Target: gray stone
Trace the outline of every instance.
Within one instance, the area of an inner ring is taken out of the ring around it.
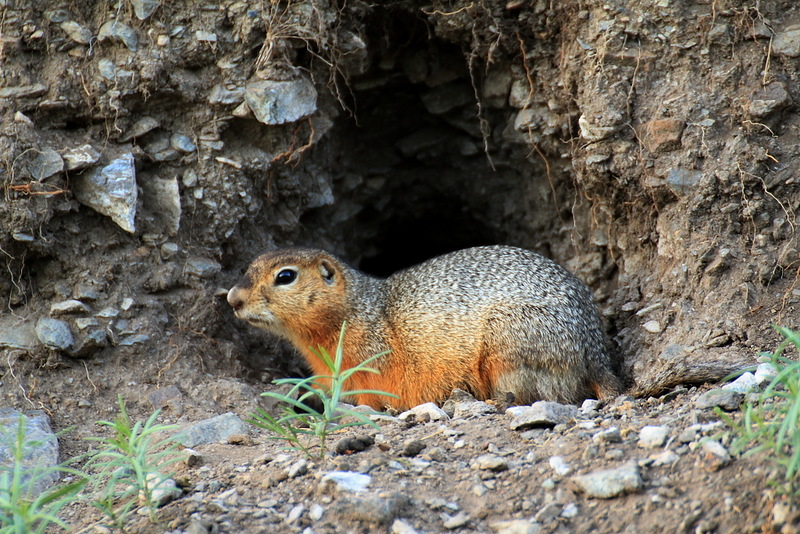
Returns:
[[[123,43],[126,47],[132,51],[136,51],[138,47],[138,35],[131,27],[116,20],[110,20],[102,25],[98,33],[98,37],[99,41],[111,40],[115,40]]]
[[[149,487],[153,504],[157,508],[162,506],[178,498],[182,495],[182,490],[178,488],[175,480],[169,478],[157,473],[149,473],[146,478],[146,483]],[[139,498],[140,505],[145,505],[145,496],[143,491],[140,491]]]
[[[120,68],[112,61],[106,58],[103,58],[98,61],[98,70],[100,75],[116,84],[120,84],[124,86],[132,86],[135,78],[135,74],[133,71]]]
[[[34,322],[22,320],[10,314],[0,315],[0,347],[25,350],[33,350],[39,343],[35,330]]]
[[[189,136],[183,134],[175,133],[170,138],[170,144],[172,148],[178,151],[185,153],[194,153],[197,149],[196,145],[194,144]]]
[[[718,388],[709,391],[700,396],[695,403],[696,408],[701,409],[710,409],[718,406],[724,410],[731,411],[738,409],[745,395],[737,391],[729,390]]]
[[[17,98],[28,98],[37,97],[47,93],[48,87],[40,83],[35,83],[30,85],[5,87],[0,90],[0,98],[16,99]]]
[[[130,0],[132,5],[134,9],[134,13],[139,20],[144,20],[151,16],[156,9],[158,8],[160,3],[159,0]]]
[[[530,406],[517,406],[506,409],[506,414],[512,416],[511,427],[514,430],[525,430],[536,427],[552,427],[558,424],[565,423],[578,416],[578,407],[571,405],[565,405],[550,401],[539,401]]]
[[[515,519],[517,520],[496,521],[489,524],[489,527],[498,534],[538,534],[541,530],[541,525],[534,521]]]
[[[72,347],[74,343],[74,339],[68,325],[63,321],[46,317],[38,319],[35,329],[36,335],[40,342],[48,348],[54,350],[67,350]]]
[[[150,340],[150,336],[143,334],[133,334],[124,337],[116,344],[119,346],[130,346],[142,344],[146,343]]]
[[[87,318],[79,318],[75,319],[75,323],[76,327],[80,330],[84,330],[90,327],[99,326],[99,322],[93,317]]]
[[[66,21],[60,24],[61,29],[64,31],[71,40],[79,44],[86,45],[90,44],[92,36],[91,31],[74,21]]]
[[[786,29],[775,34],[772,44],[772,52],[778,55],[782,55],[790,57],[800,57],[800,26],[791,26],[786,28]]]
[[[50,310],[50,315],[61,315],[75,313],[90,313],[91,311],[89,307],[81,301],[73,299],[69,299],[51,305]]]
[[[452,530],[459,529],[467,525],[469,521],[469,516],[463,512],[459,512],[453,516],[443,515],[447,516],[443,523],[443,527],[448,530]]]
[[[297,478],[304,475],[308,473],[308,462],[305,458],[292,463],[287,469],[286,472],[288,478],[292,479]]]
[[[79,335],[77,340],[74,344],[72,348],[68,351],[70,355],[76,358],[85,358],[91,356],[99,350],[108,346],[109,342],[107,333],[104,329],[98,328],[90,329],[86,334]]]
[[[49,418],[43,411],[33,411],[25,414],[11,408],[2,408],[0,412],[0,467],[9,468],[13,465],[20,425],[22,425],[24,433],[22,457],[23,479],[23,484],[30,484],[29,495],[37,495],[56,483],[59,477],[59,472],[52,470],[59,464],[59,444],[56,436],[51,430]]]
[[[618,443],[622,441],[621,431],[618,427],[613,426],[599,432],[593,436],[593,440],[597,442]]]
[[[642,428],[639,433],[638,447],[651,448],[661,447],[665,442],[670,430],[668,426],[653,426],[649,425]]]
[[[155,215],[160,224],[162,231],[169,236],[175,236],[179,230],[182,213],[178,181],[177,176],[166,179],[155,177],[143,181],[142,187],[145,207]]]
[[[175,435],[176,440],[186,447],[195,447],[202,444],[213,443],[226,440],[230,435],[237,434],[247,434],[249,431],[247,424],[234,414],[229,412],[197,423],[181,431]]]
[[[218,39],[216,33],[206,31],[202,30],[197,30],[195,33],[195,39],[200,42],[216,43]]]
[[[321,484],[333,484],[339,490],[354,493],[361,493],[366,491],[371,481],[370,475],[347,471],[334,471],[324,475],[321,480]]]
[[[601,470],[584,475],[573,476],[572,480],[577,490],[584,493],[591,498],[601,498],[606,499],[637,491],[643,487],[643,482],[639,473],[639,469],[636,463],[631,462],[617,468]]]
[[[450,398],[443,404],[442,409],[447,413],[449,417],[459,419],[466,419],[497,413],[497,407],[482,401],[477,400],[467,392],[456,387],[451,394]]]
[[[135,231],[136,204],[138,195],[135,173],[134,159],[132,154],[126,154],[115,159],[102,168],[86,172],[74,178],[73,183],[73,193],[79,202],[110,218],[124,230],[130,233]]]
[[[248,83],[245,89],[244,98],[257,119],[261,122],[268,125],[275,125],[293,122],[308,116],[315,112],[317,108],[316,104],[317,94],[312,82],[304,77],[301,77],[291,81],[277,81],[265,80]]]
[[[241,87],[228,88],[220,84],[218,84],[211,89],[208,99],[209,104],[221,104],[226,105],[239,104],[244,101],[245,89]]]
[[[137,120],[120,139],[120,142],[126,142],[130,140],[144,135],[152,131],[160,126],[160,122],[156,119],[148,116],[145,116]]]
[[[754,374],[750,372],[745,372],[732,382],[723,386],[722,389],[736,391],[745,394],[758,389],[759,385]]]
[[[772,82],[755,93],[751,99],[748,110],[749,114],[756,118],[762,118],[767,116],[772,113],[785,107],[792,101],[784,83],[780,82]]]
[[[653,460],[653,466],[659,466],[670,465],[678,461],[680,458],[676,453],[670,450],[666,450],[650,458]]]
[[[90,145],[87,144],[64,152],[62,156],[65,163],[65,168],[69,171],[87,168],[98,162],[101,156],[99,152]]]
[[[667,173],[666,180],[667,185],[675,194],[686,194],[696,187],[702,177],[702,172],[698,171],[691,171],[684,169],[672,169]]]
[[[341,521],[350,522],[361,522],[382,525],[390,525],[410,503],[410,499],[402,494],[396,492],[371,496],[342,496],[331,505],[329,509],[331,524]]]
[[[221,271],[222,267],[219,263],[212,259],[200,257],[194,257],[187,260],[183,270],[187,274],[196,276],[202,278],[209,278]]]
[[[445,412],[434,403],[425,403],[400,414],[398,418],[402,421],[410,420],[420,422],[436,421],[443,420],[445,421],[450,419],[446,412]]]
[[[54,150],[49,148],[45,148],[36,155],[32,162],[28,165],[28,169],[34,179],[38,181],[41,181],[63,171],[64,169],[64,162],[60,155]]]
[[[552,501],[551,503],[545,504],[536,514],[534,518],[538,523],[545,523],[553,520],[558,517],[562,509],[561,505]]]
[[[471,464],[472,469],[493,471],[494,472],[499,472],[507,470],[508,468],[507,462],[502,458],[498,456],[490,454],[486,454],[476,457]]]

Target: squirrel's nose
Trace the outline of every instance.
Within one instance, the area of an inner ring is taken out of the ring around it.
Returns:
[[[227,296],[227,300],[229,304],[235,312],[241,310],[244,305],[244,300],[241,295],[242,291],[236,286],[229,290]]]

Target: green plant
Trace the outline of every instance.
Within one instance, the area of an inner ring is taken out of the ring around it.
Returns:
[[[113,526],[122,530],[129,514],[139,504],[147,510],[151,521],[155,521],[157,506],[155,495],[160,491],[168,489],[164,484],[170,477],[164,474],[164,469],[169,465],[179,460],[172,437],[153,442],[156,433],[173,431],[177,426],[156,424],[160,409],[153,413],[144,423],[138,422],[132,425],[124,400],[120,396],[118,401],[120,409],[119,413],[113,421],[98,421],[99,425],[109,427],[113,432],[112,437],[93,437],[88,439],[101,443],[103,447],[94,454],[89,464],[99,468],[100,476],[96,478],[101,486],[98,493],[92,504],[103,512],[111,521]]]
[[[734,430],[737,436],[733,443],[735,453],[744,451],[748,455],[763,452],[783,470],[782,490],[794,495],[800,494],[800,363],[784,356],[784,352],[791,344],[800,352],[800,334],[786,327],[774,327],[785,339],[770,356],[777,371],[776,375],[754,402],[745,402],[740,422],[734,421],[731,417],[718,412]]]
[[[289,384],[293,386],[288,393],[266,392],[261,395],[280,400],[283,415],[276,418],[259,407],[248,422],[277,434],[271,438],[282,440],[290,444],[291,449],[300,450],[310,458],[323,458],[327,451],[327,439],[329,435],[348,427],[367,425],[377,428],[376,424],[364,413],[352,410],[339,405],[342,398],[362,394],[373,394],[391,397],[397,396],[384,392],[375,390],[345,390],[345,384],[352,375],[359,372],[379,373],[368,364],[388,353],[384,352],[375,355],[354,367],[342,371],[343,351],[343,342],[347,323],[342,325],[334,359],[322,347],[314,351],[330,371],[330,375],[299,378],[278,379],[272,382],[277,385]],[[321,411],[310,407],[306,401],[316,399],[322,407]],[[339,421],[348,416],[354,420],[343,423]],[[316,455],[312,450],[317,447]]]
[[[52,523],[66,530],[69,526],[56,516],[65,505],[75,500],[77,494],[86,482],[86,477],[78,471],[67,466],[68,462],[53,466],[32,465],[26,466],[26,454],[32,449],[42,445],[45,440],[26,440],[27,417],[19,415],[16,432],[5,430],[0,433],[0,437],[9,450],[10,465],[0,465],[0,534],[24,534],[44,532]],[[40,487],[55,474],[71,474],[76,480],[41,491]]]

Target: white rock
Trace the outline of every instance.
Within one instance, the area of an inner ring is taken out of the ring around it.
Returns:
[[[769,383],[777,376],[778,372],[775,366],[771,363],[766,362],[759,364],[754,375],[757,382],[759,386],[763,386]]]
[[[552,456],[549,460],[549,464],[552,469],[560,476],[565,476],[570,473],[571,469],[562,456]]]
[[[426,403],[417,406],[400,414],[398,418],[403,421],[408,419],[413,416],[417,420],[437,421],[442,420],[446,421],[450,419],[448,415],[437,405],[434,403]]]
[[[647,332],[655,334],[662,332],[662,327],[659,322],[655,320],[651,320],[644,323],[643,327]]]
[[[640,431],[638,445],[645,448],[654,448],[662,446],[666,440],[670,430],[668,426],[651,426],[650,425],[643,427]]]
[[[572,479],[578,489],[590,497],[607,499],[638,490],[642,488],[643,482],[639,473],[639,469],[636,463],[632,462],[614,469],[600,470],[584,475],[576,476]]]
[[[489,526],[492,530],[498,534],[538,534],[541,530],[541,525],[535,521],[523,520],[518,520],[498,521],[490,523]]]
[[[322,483],[331,481],[341,490],[357,493],[365,492],[371,481],[371,476],[359,473],[346,471],[335,471],[325,474],[322,478]]]
[[[745,394],[758,388],[758,382],[754,374],[750,372],[746,372],[741,375],[734,381],[721,387],[724,389],[736,391]]]

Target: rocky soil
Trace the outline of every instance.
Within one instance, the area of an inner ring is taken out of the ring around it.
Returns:
[[[269,247],[299,244],[329,248],[368,273],[384,275],[442,252],[476,244],[505,243],[536,250],[567,266],[593,289],[631,394],[544,430],[513,430],[505,412],[429,422],[384,422],[365,452],[337,457],[284,480],[301,459],[258,432],[240,443],[201,445],[202,466],[181,469],[186,495],[165,508],[163,524],[138,524],[139,531],[290,531],[385,530],[435,532],[447,528],[488,532],[497,521],[525,520],[518,530],[658,531],[792,530],[792,517],[766,483],[774,474],[758,457],[719,462],[707,437],[727,449],[730,437],[695,400],[704,389],[674,389],[720,379],[779,343],[770,323],[799,328],[798,165],[800,8],[793,0],[750,3],[660,0],[639,7],[620,0],[571,2],[378,2],[222,0],[217,2],[0,0],[0,271],[0,374],[4,407],[45,410],[56,430],[73,428],[60,439],[62,459],[87,451],[98,420],[113,418],[121,394],[137,419],[164,405],[163,419],[187,426],[230,411],[246,419],[274,378],[306,372],[289,346],[236,321],[223,298],[254,256]],[[641,480],[631,493],[607,500],[586,497],[573,477],[606,468],[625,470],[619,478]],[[372,477],[366,494],[320,485],[322,472],[361,471]],[[637,444],[646,426],[669,427],[665,443],[649,448]],[[500,472],[472,465],[485,453],[506,463]],[[72,511],[77,527],[95,519],[88,508]],[[400,454],[413,439],[427,444],[415,457]],[[620,430],[620,442],[593,437],[614,425]],[[571,472],[558,474],[552,456],[561,456]]]

